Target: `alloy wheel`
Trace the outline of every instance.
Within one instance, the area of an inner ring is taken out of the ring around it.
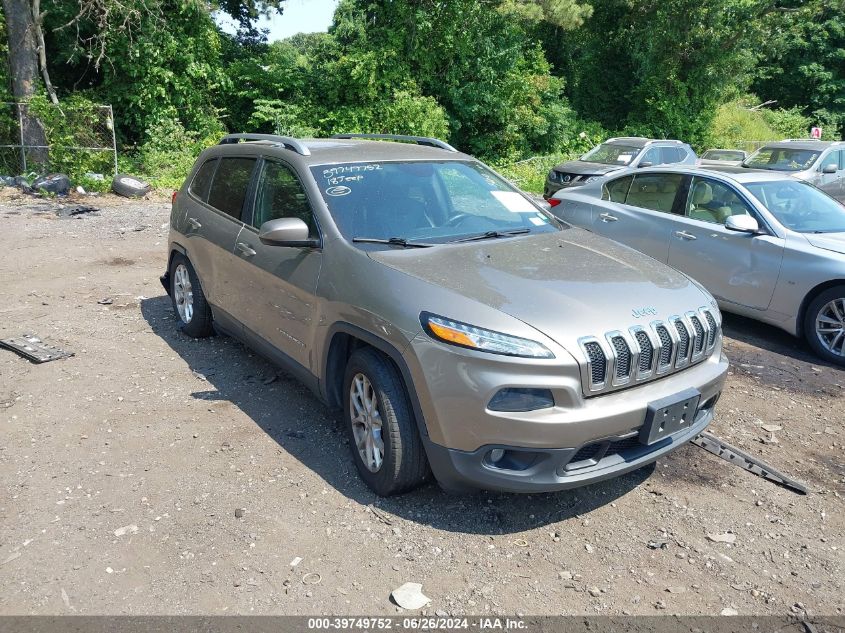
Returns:
[[[174,299],[180,319],[186,324],[190,323],[193,317],[193,291],[188,270],[185,265],[180,263],[175,269],[174,274]]]
[[[378,407],[377,397],[371,381],[362,373],[358,373],[353,377],[350,387],[350,412],[353,436],[360,458],[368,470],[374,473],[379,471],[383,462],[385,449],[382,434],[382,420]]]
[[[845,356],[845,298],[836,298],[828,303],[819,310],[815,320],[815,328],[817,337],[824,348],[837,356]]]

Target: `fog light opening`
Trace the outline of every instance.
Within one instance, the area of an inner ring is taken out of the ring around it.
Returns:
[[[505,451],[502,449],[495,449],[490,451],[488,455],[489,459],[492,463],[496,463],[502,460],[505,455]]]
[[[501,388],[489,402],[488,409],[492,411],[507,412],[523,412],[554,407],[554,400],[552,392],[548,389],[528,388],[512,388]]]

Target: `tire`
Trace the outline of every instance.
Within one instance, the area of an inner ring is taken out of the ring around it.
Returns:
[[[142,197],[151,191],[151,185],[135,177],[124,174],[117,174],[114,178],[112,184],[112,191],[121,196],[133,198]]]
[[[172,258],[170,270],[170,294],[174,312],[178,320],[181,331],[194,338],[202,338],[210,336],[214,333],[212,322],[212,314],[195,271],[189,260],[184,255],[176,254]]]
[[[804,318],[803,329],[806,340],[816,354],[830,363],[845,366],[845,285],[839,285],[823,291],[812,300],[807,308]],[[828,326],[828,332],[818,330],[817,325]]]
[[[385,497],[409,491],[419,486],[428,478],[429,468],[414,416],[404,384],[394,365],[382,354],[371,348],[362,348],[355,351],[348,361],[344,378],[344,422],[347,432],[352,458],[362,479],[377,494]],[[369,420],[381,423],[380,432],[369,435],[370,444],[365,439],[362,443],[365,455],[372,455],[367,452],[370,445],[378,448],[377,436],[382,441],[381,462],[374,469],[375,461],[368,459],[369,467],[359,448],[359,440],[368,436],[367,429],[375,426],[364,423],[356,425],[353,421],[353,411],[358,411],[352,401],[363,402],[353,394],[353,389],[363,386],[367,392],[366,384],[362,384],[361,377],[370,387],[369,393],[375,396],[375,409],[377,416],[369,416]]]

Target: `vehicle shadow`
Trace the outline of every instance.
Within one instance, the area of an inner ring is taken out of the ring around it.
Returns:
[[[196,340],[179,333],[168,296],[160,296],[141,300],[141,313],[153,332],[169,345],[208,388],[191,394],[194,398],[216,402],[228,402],[245,414],[284,450],[342,494],[362,504],[373,506],[382,520],[389,522],[390,514],[447,531],[490,535],[515,533],[559,522],[588,513],[623,496],[645,481],[654,471],[653,465],[621,477],[575,490],[544,494],[518,495],[483,492],[461,496],[448,495],[433,482],[405,495],[385,499],[377,496],[362,483],[350,458],[340,414],[329,409],[305,387],[231,338],[223,337]]]
[[[841,396],[841,385],[845,377],[845,369],[829,363],[814,354],[805,342],[776,327],[745,317],[723,312],[723,330],[725,337],[724,350],[731,362],[731,370],[756,378],[767,385],[799,393],[821,393],[837,397]]]

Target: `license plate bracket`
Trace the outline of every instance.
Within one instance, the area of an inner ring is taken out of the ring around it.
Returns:
[[[639,440],[642,444],[651,445],[689,427],[695,418],[701,396],[698,390],[690,388],[683,392],[649,403],[644,424],[640,431]]]

